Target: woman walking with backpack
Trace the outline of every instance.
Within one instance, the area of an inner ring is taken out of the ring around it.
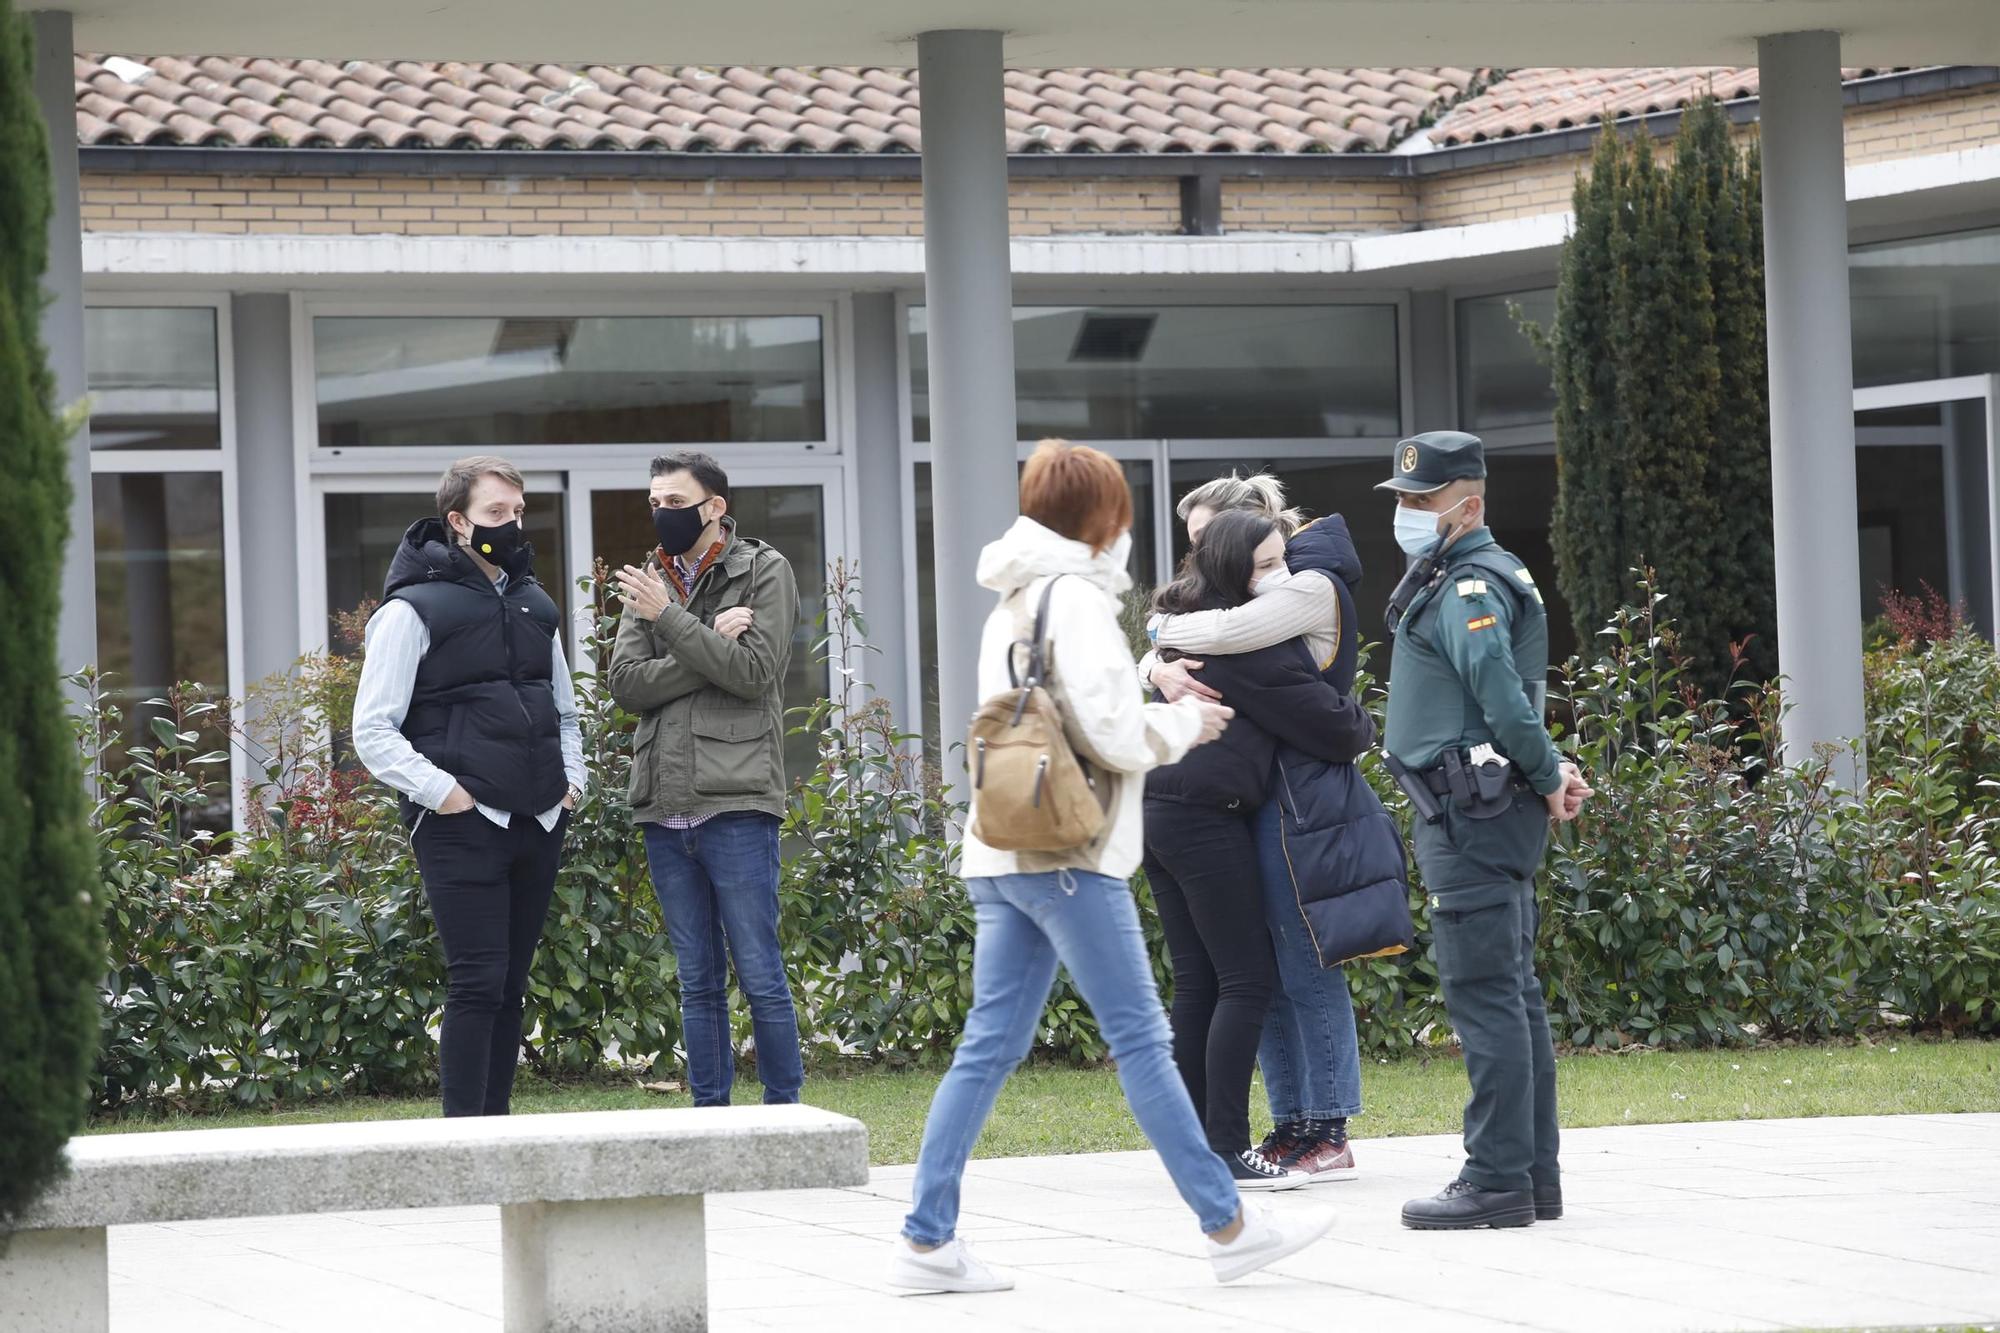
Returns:
[[[1230,1282],[1303,1248],[1331,1227],[1331,1215],[1309,1214],[1276,1219],[1243,1205],[1229,1170],[1212,1151],[1172,1060],[1170,1039],[1128,881],[1141,858],[1143,774],[1220,735],[1231,712],[1212,703],[1143,704],[1132,684],[1135,665],[1117,619],[1130,543],[1131,499],[1119,463],[1097,450],[1046,440],[1029,460],[1020,484],[1021,519],[981,555],[978,580],[1002,599],[985,627],[980,654],[980,698],[1018,689],[1028,654],[1020,651],[1047,593],[1044,688],[1078,757],[1089,764],[1103,810],[1101,827],[1082,845],[1054,851],[1003,851],[989,841],[1011,842],[1006,830],[983,825],[977,771],[961,870],[976,910],[974,1002],[952,1064],[933,1100],[913,1184],[913,1205],[890,1259],[890,1285],[930,1292],[999,1291],[1014,1285],[975,1258],[955,1234],[964,1165],[1008,1075],[1028,1054],[1059,965],[1066,967],[1099,1022],[1133,1113],[1201,1226],[1218,1279]]]
[[[1154,770],[1145,783],[1145,865],[1168,944],[1174,975],[1173,1026],[1175,1058],[1211,1144],[1243,1189],[1283,1189],[1305,1184],[1311,1177],[1251,1148],[1248,1097],[1277,970],[1258,866],[1256,816],[1278,778],[1279,737],[1296,750],[1330,764],[1350,764],[1373,743],[1374,727],[1365,709],[1327,682],[1303,641],[1296,638],[1249,653],[1206,655],[1197,678],[1225,696],[1236,715],[1225,735],[1176,764]],[[1247,603],[1257,585],[1285,571],[1286,533],[1269,513],[1242,510],[1217,514],[1184,565],[1180,579],[1160,592],[1154,608],[1162,616],[1226,609]]]

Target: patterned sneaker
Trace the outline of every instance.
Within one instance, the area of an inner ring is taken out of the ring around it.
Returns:
[[[1304,1140],[1308,1124],[1301,1121],[1289,1121],[1275,1125],[1255,1151],[1271,1162],[1280,1162],[1299,1147]]]
[[[1290,1154],[1280,1160],[1283,1166],[1304,1176],[1309,1184],[1353,1178],[1356,1173],[1356,1165],[1351,1145],[1347,1140],[1344,1127],[1336,1122],[1314,1122],[1311,1131]]]
[[[1266,1158],[1256,1149],[1246,1149],[1235,1155],[1223,1155],[1224,1164],[1228,1167],[1240,1190],[1287,1190],[1300,1187],[1307,1183],[1307,1177],[1277,1164]]]

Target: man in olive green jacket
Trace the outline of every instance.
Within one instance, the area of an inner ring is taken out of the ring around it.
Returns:
[[[659,547],[643,568],[626,566],[616,574],[625,607],[608,674],[610,691],[621,706],[639,716],[628,799],[645,837],[651,873],[679,970],[689,1088],[697,1106],[729,1104],[735,1056],[727,1005],[730,962],[751,1009],[758,1071],[767,1104],[797,1102],[803,1078],[796,1015],[778,937],[779,824],[785,805],[783,684],[799,609],[793,571],[776,549],[736,531],[726,473],[706,454],[685,451],[653,460],[650,499]]]

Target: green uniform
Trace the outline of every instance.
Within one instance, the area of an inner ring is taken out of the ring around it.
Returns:
[[[1394,635],[1385,746],[1419,774],[1436,767],[1444,750],[1490,744],[1514,764],[1520,778],[1510,797],[1475,818],[1449,793],[1439,799],[1443,817],[1436,823],[1415,822],[1413,845],[1430,904],[1434,957],[1449,1018],[1461,1042],[1472,1092],[1465,1111],[1466,1162],[1460,1178],[1484,1189],[1511,1191],[1558,1186],[1555,1063],[1542,989],[1533,962],[1540,916],[1533,885],[1546,848],[1549,816],[1542,795],[1562,788],[1561,761],[1542,720],[1547,669],[1547,630],[1541,597],[1522,564],[1482,529],[1463,535],[1448,548],[1438,577],[1413,599]],[[1403,472],[1415,473],[1434,461],[1423,436],[1421,457],[1405,448]],[[1452,444],[1458,467],[1480,447],[1475,439],[1469,448]]]

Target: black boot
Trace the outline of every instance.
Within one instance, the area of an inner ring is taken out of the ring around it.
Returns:
[[[1531,1191],[1487,1191],[1463,1179],[1454,1182],[1433,1198],[1414,1200],[1405,1205],[1402,1212],[1403,1225],[1414,1229],[1435,1230],[1518,1227],[1531,1225],[1536,1219],[1535,1199]]]
[[[1536,1184],[1532,1190],[1536,1221],[1553,1221],[1561,1219],[1563,1215],[1563,1198],[1561,1186],[1557,1184]]]

